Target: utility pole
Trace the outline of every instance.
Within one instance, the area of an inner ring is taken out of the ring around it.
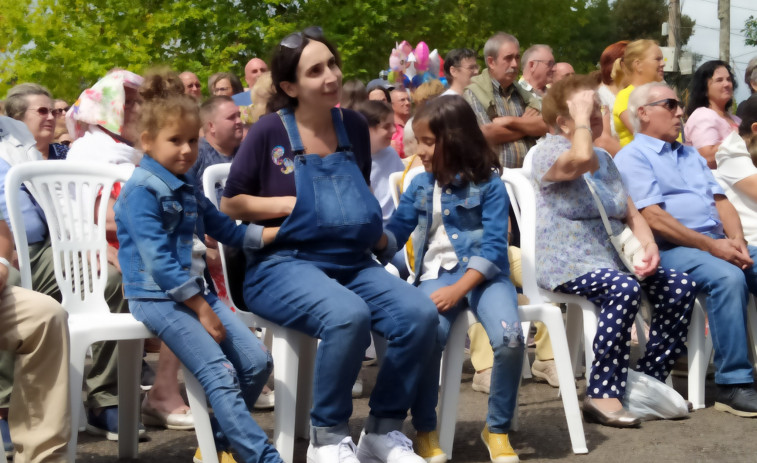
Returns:
[[[730,62],[730,0],[718,0],[718,17],[720,21],[720,36],[719,40],[720,60],[727,63]]]
[[[668,47],[674,48],[673,73],[676,74],[679,72],[680,46],[680,8],[678,0],[669,0],[668,41]]]

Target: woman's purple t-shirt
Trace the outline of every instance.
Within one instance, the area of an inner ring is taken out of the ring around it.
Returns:
[[[223,195],[230,198],[240,194],[265,197],[286,196],[296,196],[294,169],[294,158],[288,136],[281,118],[274,113],[262,117],[251,129],[239,148],[231,166],[229,175]],[[346,109],[342,109],[344,123],[358,167],[362,173],[366,183],[370,183],[371,160],[369,131],[364,119],[359,113]],[[276,226],[282,222],[284,218],[260,224],[268,226]]]

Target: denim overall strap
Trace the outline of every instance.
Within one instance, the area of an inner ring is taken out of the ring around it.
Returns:
[[[352,152],[352,147],[343,122],[343,114],[340,108],[332,108],[331,112],[333,124],[337,135],[338,141],[337,152]]]
[[[296,120],[292,111],[288,108],[285,108],[278,111],[277,113],[281,119],[285,127],[291,146],[294,155],[305,154],[305,148],[303,144],[297,127]]]

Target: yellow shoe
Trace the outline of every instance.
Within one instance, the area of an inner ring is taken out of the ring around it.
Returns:
[[[436,430],[429,432],[419,432],[417,433],[413,444],[415,452],[428,463],[447,463],[447,455],[441,450],[438,438],[438,434]]]
[[[518,463],[520,460],[509,442],[508,434],[504,433],[500,434],[491,434],[488,429],[486,426],[480,435],[489,452],[490,458],[492,463]]]
[[[222,451],[217,454],[218,459],[219,463],[237,463],[229,451]],[[193,458],[193,463],[202,463],[202,457],[201,453],[200,448],[197,448],[196,452]]]

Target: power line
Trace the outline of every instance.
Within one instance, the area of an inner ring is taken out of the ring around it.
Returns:
[[[744,10],[750,11],[757,12],[757,9],[753,8],[738,6],[731,5],[731,8],[743,9]],[[718,3],[717,1],[711,0],[698,0],[703,2],[717,5]]]

